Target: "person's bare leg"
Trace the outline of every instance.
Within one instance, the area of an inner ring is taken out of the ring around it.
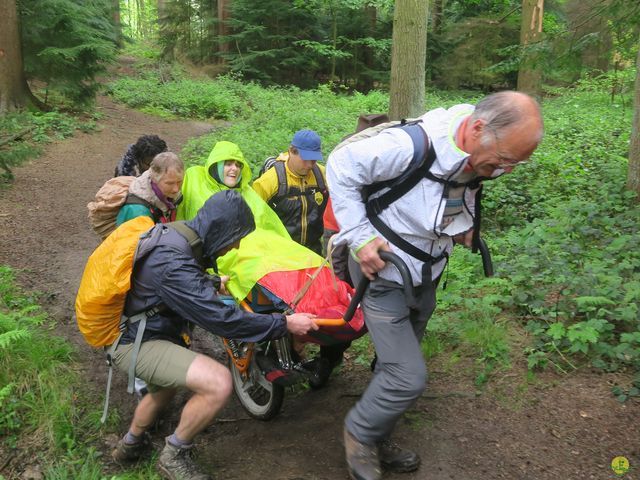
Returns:
[[[203,430],[210,424],[217,413],[227,403],[232,391],[232,381],[231,374],[227,368],[211,358],[204,355],[198,355],[189,367],[186,380],[187,388],[194,393],[182,410],[180,421],[175,431],[175,435],[184,442],[191,442],[195,435]]]
[[[178,426],[173,434],[165,438],[165,446],[158,459],[158,468],[165,478],[191,480],[211,480],[210,476],[202,472],[191,457],[193,438],[210,424],[218,411],[225,405],[231,393],[232,387],[232,381],[231,374],[227,368],[209,357],[202,355],[198,355],[188,369],[186,380],[187,388],[193,392],[192,396],[183,408]]]
[[[112,458],[119,463],[123,463],[137,460],[148,447],[150,442],[145,441],[144,433],[153,423],[159,414],[169,403],[176,393],[176,389],[164,389],[155,392],[151,392],[144,396],[136,408],[129,430],[125,436],[119,441],[112,453]]]
[[[150,392],[143,397],[136,408],[129,430],[133,435],[140,436],[151,426],[159,414],[169,403],[176,393],[176,389],[164,389],[153,392]]]

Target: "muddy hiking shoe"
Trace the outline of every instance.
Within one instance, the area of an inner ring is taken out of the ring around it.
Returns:
[[[378,447],[375,445],[368,445],[359,442],[345,427],[344,432],[345,455],[349,473],[351,480],[379,480],[383,477],[378,456]]]
[[[151,444],[149,436],[145,433],[141,441],[133,444],[125,443],[124,437],[119,440],[115,448],[111,453],[113,460],[120,464],[138,461],[142,455],[150,448]]]
[[[410,450],[401,447],[391,440],[384,440],[378,444],[378,452],[381,466],[386,470],[398,473],[404,473],[416,471],[420,465],[421,460],[418,454]]]
[[[183,447],[177,447],[169,443],[167,436],[165,442],[165,446],[158,459],[158,469],[162,476],[170,480],[212,480],[210,476],[201,472],[195,463],[192,458],[193,450],[193,446]]]
[[[317,357],[303,364],[304,368],[309,372],[309,379],[308,377],[309,386],[313,389],[319,389],[325,386],[329,379],[333,369],[329,361],[323,358]]]

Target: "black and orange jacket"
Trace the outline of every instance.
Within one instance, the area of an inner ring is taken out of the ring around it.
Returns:
[[[253,188],[273,209],[282,221],[293,240],[320,254],[321,250],[321,239],[323,232],[323,215],[328,199],[328,194],[323,166],[316,164],[311,172],[306,177],[301,177],[290,170],[287,165],[288,151],[280,155],[272,168],[268,169],[264,174],[254,181]]]

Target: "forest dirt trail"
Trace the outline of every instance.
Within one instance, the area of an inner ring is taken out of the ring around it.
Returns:
[[[636,399],[620,405],[611,395],[610,388],[620,377],[583,371],[562,378],[551,373],[540,374],[534,382],[528,382],[522,359],[513,359],[517,366],[507,375],[498,374],[480,394],[476,394],[471,370],[446,356],[430,365],[430,388],[400,422],[396,431],[397,439],[420,452],[424,463],[417,472],[409,474],[385,474],[384,478],[393,480],[570,479],[640,479],[640,402]],[[73,301],[86,259],[98,243],[86,219],[86,204],[111,173],[127,147],[141,134],[154,133],[165,139],[171,149],[178,152],[187,139],[211,131],[213,125],[189,121],[168,121],[136,112],[100,96],[98,108],[104,115],[100,130],[49,144],[40,158],[15,170],[16,180],[10,188],[0,190],[0,263],[16,268],[21,286],[46,293],[44,305],[58,322],[57,332],[79,347],[86,386],[78,386],[78,393],[100,398],[107,379],[102,354],[91,350],[83,341],[73,321]],[[217,479],[336,480],[347,479],[341,442],[343,417],[365,388],[371,373],[352,356],[324,390],[287,393],[282,413],[269,423],[250,419],[233,398],[217,421],[200,436],[197,458]],[[97,448],[105,453],[104,475],[115,475],[123,469],[107,462],[109,447],[125,429],[136,400],[125,392],[125,375],[118,374],[112,390],[112,408],[119,408],[123,418],[118,431],[106,436]],[[157,449],[175,425],[184,397],[180,397],[152,438]],[[3,467],[5,478],[22,478],[29,459],[18,456]],[[628,458],[633,469],[620,478],[611,469],[612,458],[621,455]],[[195,348],[208,349],[210,342],[205,337]]]

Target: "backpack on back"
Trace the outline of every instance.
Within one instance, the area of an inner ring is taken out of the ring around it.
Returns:
[[[125,300],[131,287],[131,279],[139,248],[140,242],[151,236],[147,235],[156,224],[149,216],[139,216],[122,224],[98,246],[89,258],[85,267],[75,303],[76,317],[79,329],[88,343],[94,347],[104,347],[111,346],[107,351],[107,363],[109,367],[104,407],[101,422],[106,422],[113,366],[112,356],[127,325],[138,323],[138,330],[134,343],[129,370],[128,392],[133,394],[137,359],[147,320],[163,310],[162,304],[156,305],[147,310],[128,317],[124,315]],[[188,241],[198,262],[202,262],[202,241],[195,231],[186,225],[184,221],[177,221],[166,225],[174,229]]]
[[[389,205],[399,199],[417,185],[420,180],[424,178],[443,184],[446,188],[463,186],[479,189],[476,193],[476,214],[474,220],[472,248],[473,253],[479,252],[482,256],[485,276],[493,276],[493,270],[490,253],[486,244],[480,237],[480,211],[482,186],[479,180],[463,183],[438,178],[430,172],[431,167],[436,159],[436,154],[432,144],[423,129],[419,125],[422,119],[410,119],[399,121],[381,122],[384,116],[380,115],[366,116],[360,116],[358,123],[358,132],[345,138],[334,148],[334,152],[351,143],[376,136],[384,130],[391,128],[399,128],[405,131],[410,137],[413,144],[414,154],[407,169],[397,178],[365,186],[362,191],[363,200],[366,209],[367,217],[375,228],[384,235],[386,239],[412,257],[427,263],[439,261],[443,256],[434,258],[428,253],[417,248],[397,234],[382,221],[379,216]],[[371,195],[380,191],[387,187],[387,192],[371,200]],[[359,130],[369,124],[373,126]]]
[[[262,176],[265,172],[275,165],[277,161],[277,157],[273,156],[266,158],[265,160],[259,171],[258,176],[258,177]]]
[[[89,220],[92,228],[103,240],[112,232],[116,229],[116,219],[119,211],[126,201],[129,189],[136,177],[130,176],[119,176],[108,180],[97,192],[94,201],[87,204]]]
[[[116,229],[105,241],[100,244],[88,259],[81,281],[75,303],[76,315],[78,326],[87,343],[95,347],[110,346],[119,336],[121,319],[127,293],[130,289],[132,273],[138,244],[142,235],[154,226],[153,220],[145,215],[126,222]]]

